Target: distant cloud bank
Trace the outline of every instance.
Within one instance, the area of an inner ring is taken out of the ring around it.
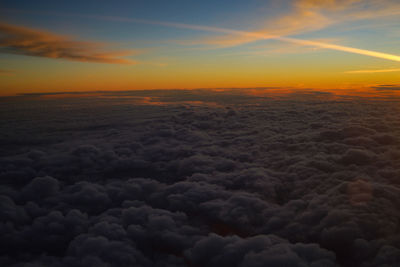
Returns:
[[[377,90],[388,91],[395,91],[400,90],[400,85],[394,84],[390,84],[386,85],[382,85],[374,86],[373,88]]]

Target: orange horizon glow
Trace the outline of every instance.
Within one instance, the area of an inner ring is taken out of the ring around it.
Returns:
[[[236,92],[245,95],[260,97],[268,97],[274,99],[282,99],[289,98],[294,95],[303,96],[307,97],[309,94],[322,93],[320,96],[316,95],[313,96],[323,99],[328,99],[332,100],[337,99],[343,99],[343,97],[377,98],[376,99],[391,97],[400,97],[400,87],[395,87],[394,91],[390,86],[380,85],[375,85],[370,87],[358,88],[354,87],[330,88],[316,88],[270,87],[229,88],[190,88],[152,89],[120,90],[108,90],[104,91],[100,90],[94,91],[78,91],[48,92],[22,93],[16,95],[24,96],[39,97],[45,99],[81,98],[90,98],[94,97],[101,98],[125,98],[134,100],[135,104],[148,105],[161,105],[178,104],[184,102],[160,102],[158,97],[154,97],[148,96],[144,97],[134,96],[111,96],[107,94],[115,93],[130,93],[155,90],[155,91],[164,90],[191,91],[196,92],[196,91],[226,93]],[[202,101],[185,101],[200,105]],[[16,96],[14,95],[1,95],[1,97],[10,96]]]

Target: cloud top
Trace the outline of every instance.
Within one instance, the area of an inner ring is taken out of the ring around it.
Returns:
[[[161,91],[119,92],[114,95],[139,97],[151,93],[164,102],[181,102],[168,105],[137,105],[125,97],[108,98],[100,97],[53,99],[31,98],[27,95],[0,101],[0,117],[7,123],[0,124],[0,248],[0,266],[231,266],[235,267],[260,266],[397,266],[400,253],[398,222],[400,215],[400,154],[399,101],[389,100],[339,98],[324,100],[310,96],[275,100],[271,98],[247,98],[233,91],[218,95],[212,92],[202,94],[191,91]],[[184,104],[184,100],[210,100],[224,97],[219,106]]]

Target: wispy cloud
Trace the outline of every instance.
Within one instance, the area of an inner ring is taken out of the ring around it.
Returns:
[[[295,44],[333,50],[362,55],[384,59],[394,61],[400,62],[400,56],[376,51],[369,50],[334,44],[317,41],[307,40],[297,38],[287,37],[279,35],[267,34],[258,32],[237,30],[218,27],[199,25],[160,21],[136,19],[120,17],[90,15],[86,17],[112,21],[120,21],[146,24],[185,29],[208,32],[228,34],[238,36],[242,36],[243,38],[247,38],[261,40],[265,40],[272,39]]]
[[[77,41],[69,37],[55,34],[48,32],[30,28],[17,26],[4,23],[0,23],[0,52],[4,53],[53,58],[63,59],[72,61],[104,63],[119,64],[134,64],[138,62],[122,58],[122,57],[137,53],[137,51],[111,51],[106,49],[106,44],[97,42]]]
[[[350,53],[363,55],[373,57],[380,58],[388,60],[400,62],[400,56],[381,52],[363,49],[356,48],[345,46],[333,44],[304,40],[286,37],[280,37],[276,39],[278,39],[284,41],[295,43],[302,45],[307,45],[334,50],[346,52]]]
[[[340,45],[325,42],[286,37],[289,35],[306,31],[311,31],[323,28],[337,22],[329,19],[324,15],[324,11],[329,10],[337,12],[344,10],[348,12],[340,13],[343,19],[348,19],[347,16],[354,15],[349,19],[362,19],[400,14],[400,5],[390,0],[381,0],[387,3],[391,2],[391,5],[384,5],[380,8],[376,0],[298,0],[294,2],[294,12],[286,16],[282,16],[277,20],[267,23],[269,28],[258,31],[247,31],[230,29],[218,27],[199,25],[162,21],[110,16],[104,16],[84,14],[62,14],[60,15],[79,17],[110,21],[137,23],[200,31],[223,34],[220,38],[225,39],[225,44],[236,45],[250,41],[271,39],[299,45],[333,50],[373,57],[400,62],[400,56],[392,54]],[[123,59],[118,59],[108,56],[109,63],[123,63],[127,61]],[[376,8],[375,12],[371,11],[371,7]],[[89,44],[86,42],[78,42],[84,44]],[[365,8],[360,10],[360,5]],[[102,59],[102,56],[96,60]],[[228,38],[235,37],[232,39]]]
[[[262,35],[271,35],[286,36],[311,32],[323,29],[333,25],[349,21],[373,19],[390,16],[400,15],[400,4],[390,0],[383,0],[379,1],[373,0],[297,0],[293,2],[291,12],[284,14],[280,14],[274,17],[260,20],[259,27],[253,31]],[[222,46],[235,46],[259,40],[265,38],[258,38],[255,36],[249,36],[237,35],[233,33],[230,33],[219,36],[214,36],[206,37],[192,41],[192,43]]]
[[[254,46],[250,49],[246,49],[245,51],[236,52],[232,52],[228,54],[223,55],[234,55],[263,56],[267,56],[283,54],[301,54],[308,53],[324,49],[324,48],[312,46],[300,46],[296,44],[290,43],[274,42],[270,42],[264,45],[258,45]],[[339,42],[339,39],[335,39],[331,38],[332,39],[316,39],[312,41],[314,41],[326,43]]]
[[[330,1],[325,1],[296,1],[291,12],[287,14],[275,16],[275,17],[264,19],[259,22],[260,26],[254,32],[264,35],[270,35],[287,36],[296,33],[313,31],[321,29],[333,23],[332,20],[321,14],[317,11],[317,7],[331,5]],[[260,39],[255,36],[247,36],[230,34],[214,37],[207,37],[201,40],[196,40],[205,44],[223,46],[234,46],[258,40]]]
[[[353,74],[360,74],[377,73],[381,73],[396,72],[400,72],[400,69],[372,69],[368,70],[358,70],[348,71],[344,73]]]

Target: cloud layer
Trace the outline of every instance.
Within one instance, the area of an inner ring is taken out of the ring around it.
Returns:
[[[114,51],[104,50],[104,44],[92,42],[76,41],[69,37],[58,35],[52,33],[34,29],[12,25],[4,23],[0,23],[0,52],[7,53],[41,57],[63,59],[73,61],[118,64],[135,64],[134,61],[122,58],[124,56],[132,55],[134,51]]]
[[[177,91],[129,92],[124,97],[50,98],[25,95],[0,102],[0,118],[4,123],[0,125],[0,235],[0,265],[7,266],[106,266],[397,266],[400,255],[400,237],[398,227],[400,215],[400,126],[398,101],[357,98],[321,98],[321,94],[295,94],[279,99],[246,95],[233,91],[225,93]],[[136,100],[152,94],[157,100],[153,106],[150,100],[144,104]]]

